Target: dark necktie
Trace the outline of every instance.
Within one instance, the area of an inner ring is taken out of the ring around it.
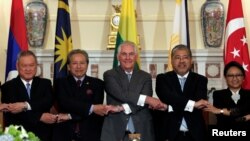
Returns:
[[[77,141],[77,137],[78,139],[80,136],[80,129],[79,125],[80,127],[78,120],[75,124],[74,131],[75,132],[74,135],[75,133],[74,137]],[[80,88],[81,86],[82,81],[81,80],[77,80],[76,83],[78,88]],[[78,89],[78,90],[79,90],[80,89]]]
[[[26,83],[26,89],[29,97],[30,99],[30,90],[31,88],[30,83]]]
[[[81,80],[77,80],[77,82],[76,82],[78,87],[82,87],[81,86],[82,81]]]

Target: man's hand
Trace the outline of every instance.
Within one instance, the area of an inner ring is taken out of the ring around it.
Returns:
[[[14,113],[12,114],[16,114],[22,112],[27,109],[27,104],[24,102],[15,102],[17,103],[12,103],[8,104],[7,108],[9,112]]]
[[[0,105],[0,111],[5,112],[9,111],[8,110],[8,104],[3,103],[1,104]]]
[[[250,114],[246,115],[244,117],[246,121],[250,121]]]
[[[150,108],[154,110],[166,110],[167,109],[167,105],[161,102],[159,99],[152,97],[147,96],[145,102],[145,103],[149,105],[149,109]]]
[[[57,123],[59,123],[67,121],[71,119],[71,116],[68,114],[64,113],[60,113],[56,115],[57,117]]]
[[[198,109],[201,109],[207,107],[207,105],[210,103],[206,100],[201,99],[201,100],[195,102],[195,103],[194,107]]]
[[[108,114],[108,109],[106,105],[98,104],[97,105],[93,105],[93,112],[98,115],[103,116]]]
[[[117,105],[117,106],[112,105],[108,105],[106,106],[107,110],[107,114],[108,112],[115,113],[124,111],[124,108],[121,106]]]
[[[56,115],[49,113],[43,113],[40,119],[40,121],[47,124],[51,124],[57,122],[57,115]]]

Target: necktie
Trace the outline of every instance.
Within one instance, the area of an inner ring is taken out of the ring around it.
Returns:
[[[182,91],[183,91],[186,79],[185,77],[181,77],[183,78],[179,78]]]
[[[129,117],[129,120],[127,124],[127,130],[131,132],[132,133],[136,132],[135,131],[133,121],[131,117]]]
[[[129,81],[129,83],[132,75],[133,74],[128,73],[127,72],[127,76]]]
[[[127,130],[131,132],[132,133],[136,132],[135,131],[133,121],[130,115],[129,120],[127,124]],[[127,72],[127,76],[129,81],[130,82],[132,74],[128,73]]]
[[[180,131],[187,131],[188,129],[187,124],[184,118],[183,116],[180,128]],[[182,91],[183,91],[186,79],[185,77],[181,77],[183,78],[179,78]]]
[[[30,89],[30,83],[26,83],[26,89],[29,97],[30,99],[30,91],[31,87]]]
[[[75,131],[75,136],[78,137],[79,135],[80,130],[79,123],[80,122],[76,122],[75,125],[74,129]],[[77,87],[78,89],[76,90],[80,90],[81,85],[82,81],[80,79],[76,81]]]
[[[81,87],[81,82],[82,84],[81,80],[77,80],[77,82],[76,82],[78,87]]]

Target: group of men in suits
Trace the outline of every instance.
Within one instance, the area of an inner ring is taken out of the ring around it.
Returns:
[[[149,109],[156,110],[168,111],[169,115],[160,122],[168,124],[162,129],[166,131],[161,136],[164,140],[168,139],[164,136],[169,134],[170,140],[174,140],[178,136],[185,132],[189,134],[197,140],[203,140],[204,136],[203,129],[205,127],[200,109],[208,103],[202,99],[206,99],[206,90],[207,79],[204,77],[189,71],[191,67],[191,51],[184,46],[176,47],[172,52],[172,63],[175,71],[164,74],[158,76],[156,90],[157,94],[160,99],[152,97],[153,92],[152,87],[152,80],[150,74],[135,67],[138,56],[135,44],[126,40],[119,47],[117,57],[120,63],[118,67],[109,70],[104,73],[104,81],[86,75],[89,62],[88,53],[78,49],[71,51],[68,55],[68,59],[67,66],[70,73],[66,78],[61,78],[54,81],[54,92],[50,80],[35,76],[37,67],[37,61],[36,57],[32,51],[24,51],[19,54],[17,62],[17,68],[19,75],[1,86],[2,96],[2,102],[4,114],[4,121],[6,126],[13,124],[18,124],[23,125],[26,130],[34,132],[42,141],[58,140],[63,141],[81,141],[85,140],[92,141],[115,141],[128,140],[130,134],[139,134],[138,138],[143,141],[154,141],[155,139],[152,116]],[[186,84],[182,92],[178,77],[187,77]],[[56,99],[57,115],[49,112]],[[185,131],[180,131],[181,123],[182,120],[186,122],[186,126]],[[107,105],[103,103],[105,89],[107,96]],[[27,89],[30,84],[30,91]],[[198,124],[199,128],[195,128]]]
[[[4,121],[6,126],[13,124],[23,125],[26,130],[34,132],[42,141],[58,140],[65,141],[127,141],[132,137],[144,141],[206,141],[206,127],[202,112],[209,104],[207,100],[207,78],[191,71],[192,61],[192,55],[191,50],[184,45],[178,45],[172,50],[171,57],[173,71],[156,75],[156,93],[159,99],[152,97],[153,92],[151,74],[137,68],[136,63],[138,56],[136,45],[132,42],[128,41],[124,41],[118,48],[117,60],[121,63],[118,67],[112,69],[105,72],[103,76],[104,81],[86,75],[89,62],[89,58],[86,51],[78,49],[73,50],[68,54],[67,63],[67,67],[69,71],[69,75],[64,78],[59,78],[54,81],[54,90],[49,80],[35,76],[37,67],[37,61],[36,57],[32,51],[24,51],[19,54],[17,62],[17,68],[19,75],[1,86],[2,96],[0,110],[4,111]],[[152,117],[151,110],[156,110],[163,111],[160,117]],[[49,111],[54,104],[56,100],[56,108],[58,113],[54,114]],[[104,96],[104,90],[106,93],[106,104],[103,104]],[[154,126],[156,120],[158,122],[157,126]],[[160,131],[156,135],[154,131]]]

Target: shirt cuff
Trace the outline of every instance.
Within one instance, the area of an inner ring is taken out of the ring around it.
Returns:
[[[191,100],[189,100],[184,110],[185,111],[193,112],[194,107],[195,103],[195,101]]]
[[[29,103],[27,102],[24,103],[27,105],[27,110],[31,110],[31,107]]]
[[[124,109],[124,113],[126,114],[130,114],[132,112],[128,104],[122,104],[122,105]]]
[[[145,95],[140,94],[139,101],[138,99],[137,105],[142,106],[144,106],[145,105],[145,101],[147,96]]]
[[[71,114],[68,114],[69,119],[71,120],[72,118]]]
[[[93,111],[93,106],[92,104],[89,111],[89,116]]]
[[[168,105],[168,112],[174,112],[173,107],[170,105]]]

